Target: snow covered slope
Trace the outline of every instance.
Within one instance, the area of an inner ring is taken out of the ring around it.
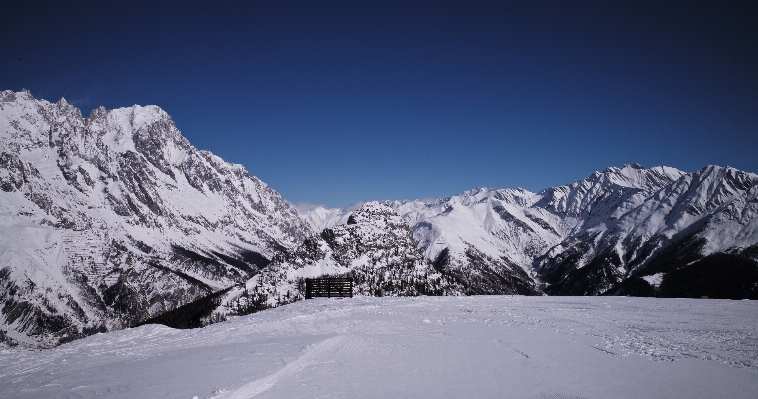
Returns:
[[[346,208],[332,208],[328,209],[323,207],[317,207],[308,211],[303,213],[302,216],[309,224],[314,232],[320,232],[326,228],[330,228],[339,224],[345,224],[351,213],[360,207],[351,206]]]
[[[411,226],[421,252],[440,269],[458,276],[467,287],[472,287],[479,293],[493,293],[501,278],[491,278],[499,273],[509,281],[511,274],[501,272],[517,266],[540,284],[546,293],[566,295],[596,295],[604,292],[641,295],[738,297],[745,288],[752,294],[758,294],[757,230],[758,176],[730,168],[710,166],[690,174],[668,167],[644,168],[635,164],[620,168],[612,167],[565,186],[549,188],[536,194],[522,189],[478,189],[435,201],[387,201]],[[734,274],[730,281],[720,281],[732,291],[707,291],[713,284],[705,279],[690,281],[689,275],[701,273],[704,267],[714,273]],[[701,259],[710,264],[736,263],[730,272],[703,265],[686,270]],[[330,210],[328,214],[349,217],[349,210]],[[698,285],[698,290],[682,291],[681,285]]]
[[[97,332],[127,326],[249,278],[281,249],[297,247],[312,232],[306,222],[273,190],[239,165],[229,164],[209,152],[196,150],[180,133],[169,116],[157,106],[94,110],[86,119],[63,99],[55,104],[33,98],[29,92],[0,92],[0,339],[14,343],[47,346]]]
[[[758,319],[755,301],[605,297],[572,297],[477,296],[473,297],[357,298],[308,300],[197,329],[181,330],[155,325],[98,334],[44,351],[0,351],[0,397],[7,399],[68,398],[267,398],[522,398],[545,399],[602,398],[754,398],[758,388],[758,360],[755,355]]]

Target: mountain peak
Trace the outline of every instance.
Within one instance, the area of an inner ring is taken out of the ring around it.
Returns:
[[[312,232],[290,204],[239,165],[230,164],[208,152],[197,151],[180,133],[169,116],[159,106],[136,106],[108,110],[99,106],[84,120],[79,109],[62,99],[55,103],[33,99],[29,93],[1,93],[0,122],[8,128],[0,129],[0,168],[0,209],[7,220],[0,228],[0,253],[0,279],[8,290],[0,290],[0,302],[19,311],[11,319],[0,313],[0,331],[8,331],[15,340],[35,346],[47,346],[100,331],[118,329],[170,310],[251,277],[279,250],[297,247]],[[34,276],[34,284],[27,290],[13,287],[27,287],[28,276]]]
[[[393,207],[376,201],[366,202],[360,209],[353,212],[349,217],[347,221],[347,225],[370,225],[384,228],[389,225],[399,225],[404,223]]]
[[[23,89],[19,92],[15,92],[12,90],[5,90],[0,93],[0,101],[5,102],[10,102],[24,100],[29,101],[34,100],[34,98],[29,90]]]
[[[627,164],[626,164],[621,168],[624,169],[628,168],[637,169],[645,169],[643,166],[637,163],[635,163],[631,165]]]

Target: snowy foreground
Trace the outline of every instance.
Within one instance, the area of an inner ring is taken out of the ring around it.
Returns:
[[[0,353],[0,397],[5,398],[239,398],[260,397],[264,398],[445,397],[457,398],[494,397],[566,399],[583,398],[755,398],[758,388],[758,302],[746,301],[604,297],[533,297],[481,296],[477,297],[354,298],[308,300],[194,330],[175,330],[157,324],[92,336],[50,350],[33,352],[7,351]]]

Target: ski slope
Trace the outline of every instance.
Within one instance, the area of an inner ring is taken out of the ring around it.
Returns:
[[[176,330],[156,325],[98,334],[48,350],[27,352],[6,350],[0,354],[0,397],[7,398],[266,398],[321,398],[392,397],[429,398],[497,397],[557,399],[594,398],[754,398],[758,387],[758,303],[750,301],[600,297],[550,297],[480,296],[476,297],[437,297],[322,299],[303,301],[194,330]]]

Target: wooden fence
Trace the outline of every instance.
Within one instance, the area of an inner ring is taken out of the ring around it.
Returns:
[[[352,298],[353,288],[353,282],[351,278],[306,278],[306,293],[305,298],[310,299],[318,297],[336,297],[341,298],[348,297]]]

